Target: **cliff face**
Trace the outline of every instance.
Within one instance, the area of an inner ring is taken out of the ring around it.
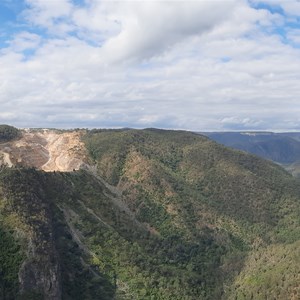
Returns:
[[[18,251],[21,257],[14,269],[10,267],[5,270],[2,279],[0,275],[0,292],[4,295],[1,299],[43,299],[48,300],[71,299],[113,299],[113,287],[101,273],[100,271],[91,267],[91,252],[85,244],[80,232],[74,229],[73,221],[76,216],[68,205],[69,201],[79,202],[80,196],[77,192],[71,175],[65,176],[61,173],[47,173],[33,169],[19,168],[9,168],[3,167],[0,171],[0,229],[13,233],[14,240],[20,247]],[[6,287],[10,284],[15,285],[9,292]],[[6,256],[14,262],[13,252],[11,257]],[[100,197],[103,189],[99,189]]]
[[[45,178],[33,170],[3,169],[1,173],[1,187],[2,191],[1,195],[3,207],[3,214],[6,218],[7,222],[11,221],[10,227],[18,232],[18,235],[23,237],[23,245],[24,259],[18,274],[20,294],[26,297],[30,295],[42,295],[44,299],[61,299],[61,282],[59,256],[55,244],[55,239],[53,225],[53,215],[51,207],[51,200],[45,193]]]
[[[36,296],[46,300],[57,300],[61,299],[61,288],[60,271],[58,262],[57,257],[54,258],[52,254],[54,249],[51,249],[52,253],[50,252],[48,257],[38,257],[32,253],[29,254],[31,258],[26,261],[22,266],[19,272],[20,291],[21,297],[29,297],[33,295],[37,295]],[[36,260],[39,258],[38,262]]]

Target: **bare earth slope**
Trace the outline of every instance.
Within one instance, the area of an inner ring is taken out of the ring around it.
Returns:
[[[39,130],[24,130],[21,138],[20,139],[0,144],[0,165],[5,164],[9,166],[20,164],[24,166],[33,167],[46,171],[62,171],[66,172],[76,170],[78,170],[83,163],[86,156],[85,148],[83,144],[80,140],[81,132],[77,131],[67,132],[62,132],[54,130],[43,129]]]

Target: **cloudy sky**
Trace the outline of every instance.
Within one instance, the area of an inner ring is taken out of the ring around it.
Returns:
[[[61,128],[88,127],[133,127],[138,128],[153,127],[194,130],[300,130],[300,0],[237,0],[153,1],[53,0],[0,0],[0,123],[10,124],[19,127],[57,127]]]

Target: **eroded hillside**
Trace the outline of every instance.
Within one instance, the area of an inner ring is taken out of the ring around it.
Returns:
[[[5,164],[9,166],[18,165],[29,167],[34,167],[46,171],[59,171],[66,172],[79,169],[81,165],[83,165],[86,160],[86,153],[84,145],[81,141],[82,132],[78,131],[63,131],[43,129],[39,130],[23,130],[21,136],[17,139],[0,144],[0,164]]]

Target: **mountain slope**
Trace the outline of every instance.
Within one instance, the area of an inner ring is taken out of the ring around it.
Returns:
[[[144,130],[92,130],[80,134],[86,148],[83,169],[71,172],[46,172],[24,167],[10,168],[2,167],[0,173],[0,234],[4,237],[0,243],[0,261],[7,261],[7,266],[0,268],[0,293],[3,299],[105,299],[249,299],[263,299],[267,294],[279,299],[299,299],[299,257],[295,252],[300,239],[300,186],[298,181],[277,165],[250,155],[221,146],[202,136],[187,132],[148,129]]]
[[[86,136],[85,141],[91,155],[97,164],[99,174],[109,182],[115,185],[122,191],[124,200],[139,220],[163,236],[175,235],[189,241],[197,242],[203,238],[210,243],[205,250],[208,256],[197,262],[198,268],[209,261],[211,263],[205,271],[206,279],[220,274],[210,286],[207,282],[204,290],[210,290],[208,298],[220,298],[223,292],[215,290],[211,286],[230,285],[222,275],[222,271],[228,276],[227,272],[238,272],[243,267],[245,255],[249,254],[257,244],[263,249],[274,243],[288,244],[299,240],[299,215],[299,183],[286,172],[276,165],[250,155],[228,149],[212,142],[205,137],[183,132],[171,132],[151,129],[142,131],[133,130],[121,131],[95,131]]]
[[[295,176],[299,176],[300,170],[299,166],[300,162],[300,146],[299,133],[283,133],[261,132],[206,132],[205,135],[217,142],[233,148],[245,151],[275,162],[281,165],[292,174]]]
[[[0,140],[1,144],[3,142],[11,141],[11,140],[19,138],[21,136],[21,132],[17,128],[7,125],[0,125]]]
[[[61,206],[64,200],[73,196],[73,192],[69,181],[61,174],[44,173],[30,169],[12,169],[2,168],[0,175],[0,182],[1,192],[0,196],[1,212],[0,226],[2,231],[13,238],[15,246],[18,250],[18,255],[11,267],[3,269],[4,274],[0,281],[0,287],[3,299],[83,299],[112,299],[113,289],[108,287],[103,293],[101,284],[96,287],[96,283],[105,282],[105,278],[100,277],[100,273],[95,274],[84,262],[86,258],[84,252],[73,239],[65,218]],[[18,289],[6,288],[17,283],[17,277],[19,282]],[[12,254],[7,253],[6,257]]]

